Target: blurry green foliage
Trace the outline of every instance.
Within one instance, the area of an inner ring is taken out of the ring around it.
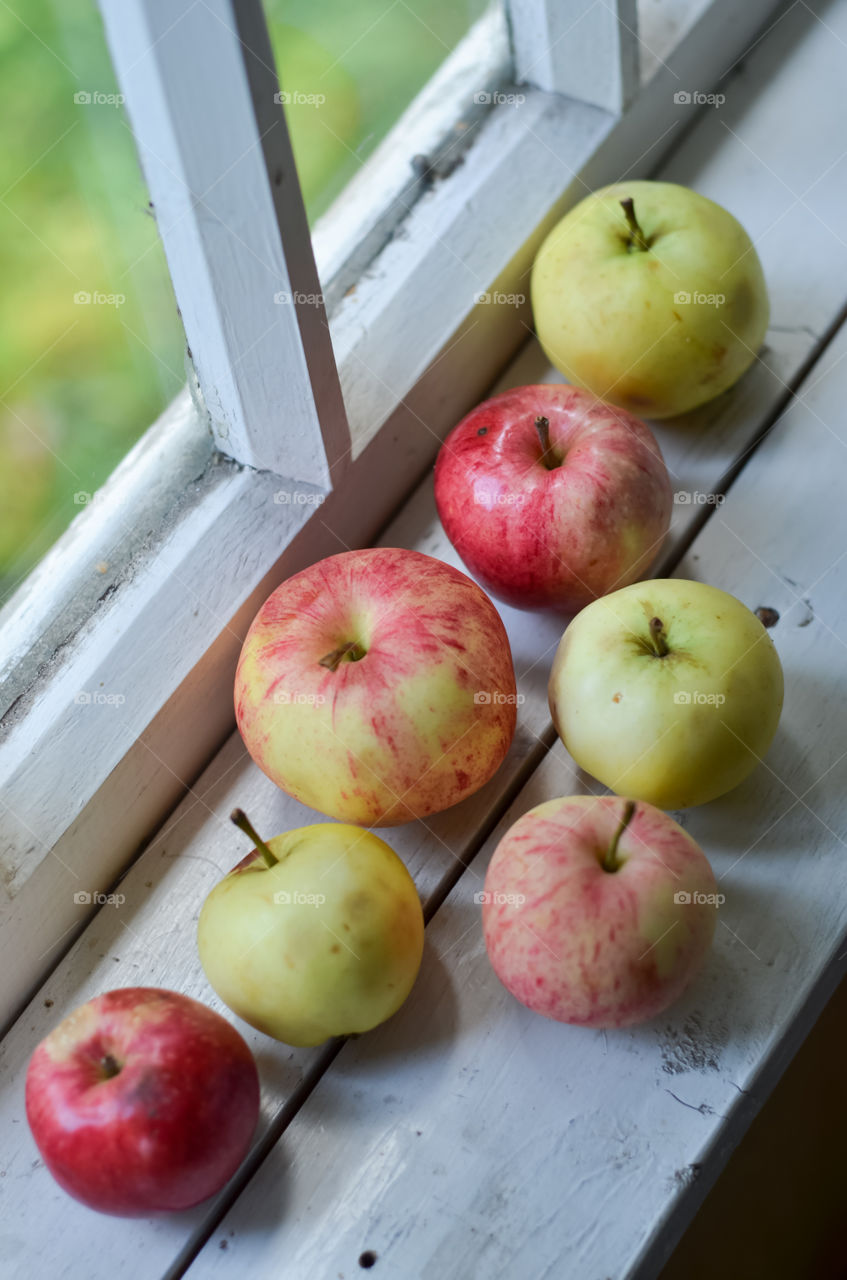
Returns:
[[[0,559],[0,596],[8,594],[78,512],[74,494],[95,491],[184,382],[184,337],[125,113],[119,106],[75,103],[77,92],[118,93],[95,0],[9,0],[0,7],[0,116],[4,123],[0,163]],[[269,0],[266,8],[283,90],[292,96],[286,111],[310,220],[327,207],[484,7],[484,0],[421,0],[415,7],[398,0]],[[78,293],[124,295],[120,305],[76,303]]]

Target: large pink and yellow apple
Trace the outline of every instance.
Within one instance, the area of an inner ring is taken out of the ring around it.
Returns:
[[[672,506],[671,486],[659,446],[648,426],[624,410],[602,402],[584,390],[563,384],[516,387],[478,405],[450,434],[439,452],[435,474],[435,500],[445,532],[471,572],[493,596],[519,608],[544,607],[571,615],[596,598],[643,577],[657,555],[668,528]]]
[[[651,805],[608,796],[574,796],[549,800],[526,812],[507,832],[494,851],[486,876],[483,896],[483,930],[489,958],[501,983],[527,1007],[556,1021],[597,1028],[617,1028],[649,1020],[675,1001],[701,967],[714,933],[721,900],[709,862],[695,841],[672,819]]]
[[[509,642],[502,622],[487,595],[462,572],[428,555],[399,548],[373,548],[331,556],[286,580],[266,601],[247,632],[236,674],[235,703],[238,726],[252,758],[278,786],[308,806],[342,821],[367,826],[394,825],[439,812],[472,794],[492,776],[509,748],[516,722],[516,689]]]

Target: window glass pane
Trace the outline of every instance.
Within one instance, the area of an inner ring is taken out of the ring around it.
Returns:
[[[476,19],[489,7],[489,0],[324,0],[265,0],[265,9],[275,54],[296,161],[310,221],[316,220],[371,153]]]
[[[0,597],[4,598],[49,547],[184,382],[184,338],[125,112],[121,107],[95,0],[4,0],[0,8],[0,117],[4,121],[0,160],[0,532]]]

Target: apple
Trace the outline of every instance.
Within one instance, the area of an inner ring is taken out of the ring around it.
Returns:
[[[254,841],[253,851],[213,888],[204,902],[198,925],[198,949],[205,974],[218,995],[240,1017],[268,1035],[295,1046],[316,1046],[330,1037],[367,1031],[390,1017],[407,998],[421,965],[424,934],[422,907],[414,882],[397,854],[375,834],[347,824],[324,823],[296,829],[263,842],[240,809],[231,818]]]
[[[662,579],[629,586],[589,605],[570,623],[558,647],[549,679],[549,703],[558,734],[578,765],[614,791],[671,810],[702,804],[730,790],[747,777],[767,750],[777,728],[783,700],[783,673],[774,644],[760,620],[735,597],[712,586],[693,581]]]
[[[695,841],[668,816],[649,804],[607,796],[573,796],[549,800],[528,811],[504,834],[489,863],[482,895],[484,939],[491,963],[502,984],[528,1008],[558,1021],[596,1028],[620,1028],[655,1017],[678,998],[702,964],[711,942],[721,901],[709,862]]]
[[[769,303],[761,264],[748,234],[726,209],[692,190],[669,182],[635,181],[615,184],[593,193],[576,205],[550,232],[536,257],[531,278],[531,298],[537,336],[547,356],[567,379],[633,412],[655,419],[680,414],[703,404],[735,384],[757,355],[768,325]]]
[[[133,1217],[192,1208],[221,1189],[235,1172],[247,1151],[259,1115],[259,1080],[252,1054],[240,1034],[218,1013],[185,995],[158,988],[120,988],[99,995],[71,1012],[34,1050],[26,1076],[26,1113],[33,1137],[49,1171],[64,1190],[89,1207],[108,1214]]]
[[[572,614],[597,597],[642,577],[655,557],[669,526],[672,503],[671,486],[659,447],[648,427],[625,411],[602,402],[581,389],[561,384],[516,387],[478,405],[448,436],[438,455],[435,472],[435,501],[445,532],[469,569],[490,594],[518,608],[545,607]]]
[[[279,787],[329,817],[366,826],[398,824],[435,813],[471,795],[495,773],[511,742],[516,720],[515,678],[507,635],[495,608],[483,591],[459,570],[418,552],[390,547],[342,553],[322,560],[285,581],[261,607],[244,641],[234,685],[237,723],[251,757]]]

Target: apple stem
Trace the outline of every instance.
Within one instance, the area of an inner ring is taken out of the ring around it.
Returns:
[[[275,866],[279,860],[272,852],[266,842],[262,840],[242,809],[236,808],[230,815],[231,821],[251,839],[264,860],[268,868]]]
[[[657,617],[653,617],[650,621],[649,625],[651,645],[656,656],[663,657],[667,655],[670,651],[662,620]]]
[[[561,463],[554,457],[553,462],[549,461],[547,456],[551,451],[551,446],[549,434],[549,421],[547,417],[543,416],[538,416],[535,420],[535,427],[538,434],[542,450],[541,461],[548,470],[556,469]]]
[[[335,649],[319,660],[319,665],[325,667],[331,671],[336,671],[341,662],[345,660],[353,662],[358,661],[365,656],[366,651],[357,641],[351,641]]]
[[[101,1060],[100,1064],[104,1079],[111,1079],[120,1073],[121,1066],[112,1054],[107,1053]]]
[[[619,201],[623,208],[630,231],[628,248],[636,247],[639,251],[647,251],[650,247],[637,220],[634,209],[634,202],[632,197]]]
[[[617,858],[617,851],[619,842],[622,835],[631,821],[636,809],[636,802],[632,800],[627,800],[620,823],[605,854],[602,864],[603,870],[610,873],[618,871],[620,864]]]

